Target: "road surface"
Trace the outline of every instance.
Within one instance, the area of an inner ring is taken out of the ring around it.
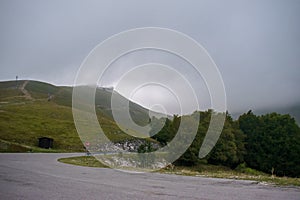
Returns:
[[[237,199],[250,200],[256,199],[277,200],[300,199],[300,189],[295,187],[276,187],[259,184],[249,181],[243,181],[183,176],[154,173],[130,173],[109,169],[83,167],[70,165],[57,162],[57,158],[71,156],[79,154],[51,154],[26,153],[24,154],[0,154],[0,200],[25,199],[35,200],[46,199],[70,199],[75,200],[80,199],[89,200],[98,199],[102,200],[109,199],[116,200],[135,199],[139,200],[146,199],[180,199],[184,200],[193,199],[233,200]]]

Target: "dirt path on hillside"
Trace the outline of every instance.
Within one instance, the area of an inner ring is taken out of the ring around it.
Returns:
[[[25,88],[29,81],[27,80],[25,81],[24,82],[19,88],[24,95],[26,99],[33,100],[35,99],[30,95],[30,94]]]

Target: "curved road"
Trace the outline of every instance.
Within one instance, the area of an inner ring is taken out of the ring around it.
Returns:
[[[277,200],[300,199],[300,189],[291,187],[275,187],[258,184],[250,181],[243,181],[182,176],[161,174],[157,173],[128,173],[110,169],[92,168],[69,165],[57,162],[57,158],[83,154],[55,154],[50,153],[44,154],[40,153],[16,154],[5,153],[0,155],[0,199],[28,199],[32,200],[49,199],[84,199],[88,200],[99,199],[103,200],[108,199],[118,200],[133,199],[185,199],[201,199],[205,200],[212,199],[226,199],[230,200],[241,199],[268,199]]]

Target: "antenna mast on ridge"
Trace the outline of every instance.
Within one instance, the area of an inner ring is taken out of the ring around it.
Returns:
[[[16,88],[18,88],[18,74],[16,77]]]

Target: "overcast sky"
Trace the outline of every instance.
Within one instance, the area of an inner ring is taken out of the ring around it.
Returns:
[[[98,1],[54,0],[50,1],[36,0],[19,1],[11,0],[0,0],[0,81],[15,79],[16,75],[21,79],[31,79],[44,81],[57,85],[72,85],[79,67],[83,60],[96,45],[112,35],[128,29],[153,26],[173,29],[185,33],[204,46],[217,65],[223,78],[226,90],[229,112],[246,111],[251,108],[260,108],[291,105],[300,101],[300,11],[300,0],[271,0],[201,1],[197,0],[193,1],[156,0],[146,1],[137,0],[111,1]],[[136,55],[129,55],[110,68],[110,72],[105,78],[103,85],[115,85],[125,69],[130,69],[132,63],[139,64],[143,62],[170,60],[169,65],[178,65],[182,61],[175,62],[177,58],[168,59],[171,56],[158,52],[136,52]],[[144,92],[137,93],[134,100],[148,106],[154,103],[156,96],[158,102],[174,102],[169,97],[163,98],[155,93],[159,90],[147,88],[148,94]],[[192,84],[198,88],[198,98],[208,98],[202,83],[191,80]],[[200,107],[204,108],[210,104],[204,99]],[[171,82],[173,77],[167,77]],[[190,74],[188,69],[185,74]]]

